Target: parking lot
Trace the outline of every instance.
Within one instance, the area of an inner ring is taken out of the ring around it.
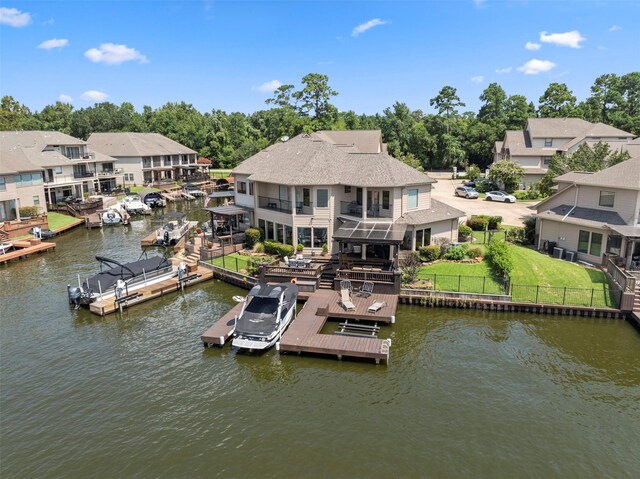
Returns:
[[[462,180],[455,180],[439,178],[437,183],[432,185],[432,197],[447,204],[457,208],[465,212],[468,216],[480,214],[484,214],[503,217],[503,224],[507,225],[522,226],[524,218],[535,214],[535,210],[529,208],[538,202],[518,202],[509,204],[492,201],[492,202],[481,199],[468,199],[454,196],[455,188],[462,185]]]

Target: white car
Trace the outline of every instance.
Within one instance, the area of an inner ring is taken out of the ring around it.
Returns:
[[[486,201],[498,201],[508,203],[515,203],[516,201],[515,196],[509,194],[503,191],[490,191],[486,193],[485,198]]]

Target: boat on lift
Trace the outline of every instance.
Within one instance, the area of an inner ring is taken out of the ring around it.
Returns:
[[[236,320],[236,324],[233,335],[232,346],[251,351],[266,350],[275,344],[280,338],[296,314],[296,305],[298,290],[298,286],[292,283],[270,284],[259,283],[250,290],[246,297],[236,296],[234,300],[243,303],[241,311]]]
[[[163,226],[156,231],[156,243],[166,245],[177,244],[184,235],[188,232],[190,228],[196,226],[197,222],[186,221],[186,214],[179,212],[171,212],[163,215]]]
[[[137,261],[126,263],[100,256],[95,256],[100,265],[100,272],[82,282],[78,274],[78,287],[67,286],[69,302],[77,307],[88,305],[99,299],[112,299],[117,300],[134,295],[142,287],[176,277],[180,280],[186,276],[187,270],[186,263],[183,262],[176,266],[166,257],[167,251],[165,247],[163,255],[147,255],[150,247],[146,247]]]
[[[124,197],[122,204],[122,207],[130,214],[149,214],[151,211],[151,207],[146,204],[141,200],[139,195],[135,194],[129,194]]]
[[[103,224],[110,225],[122,223],[124,224],[128,224],[129,214],[125,211],[123,207],[117,204],[109,208],[101,214],[101,217]]]

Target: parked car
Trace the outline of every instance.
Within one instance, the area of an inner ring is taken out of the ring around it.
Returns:
[[[470,188],[475,188],[476,182],[475,184],[475,180],[466,180],[468,181],[463,181],[463,186],[472,187]]]
[[[486,193],[485,200],[490,201],[499,201],[507,203],[515,203],[516,201],[515,196],[509,194],[503,191],[490,191]]]
[[[474,189],[470,187],[466,186],[460,186],[455,189],[455,196],[462,197],[464,197],[468,199],[477,199],[479,196],[478,192]]]
[[[475,179],[475,184],[474,188],[479,192],[485,192],[494,190],[498,187],[493,183],[493,181],[485,179],[477,179],[476,181]]]

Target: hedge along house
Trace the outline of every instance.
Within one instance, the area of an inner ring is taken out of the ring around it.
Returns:
[[[232,171],[235,181],[235,204],[253,211],[252,223],[263,231],[265,239],[291,244],[303,244],[306,252],[319,253],[325,243],[332,254],[343,253],[366,260],[373,258],[392,260],[400,247],[414,249],[429,243],[434,237],[445,237],[450,240],[457,239],[458,220],[464,213],[431,198],[431,186],[435,180],[388,155],[380,131],[322,131],[311,134],[301,134],[289,140],[277,143],[248,158]],[[375,240],[384,231],[388,232],[383,239]]]
[[[565,252],[576,253],[578,259],[590,263],[607,266],[609,261],[628,271],[640,272],[640,156],[631,159],[595,173],[572,172],[559,176],[555,180],[558,184],[558,192],[537,205],[536,238],[538,249],[543,250],[552,246],[562,248]]]

